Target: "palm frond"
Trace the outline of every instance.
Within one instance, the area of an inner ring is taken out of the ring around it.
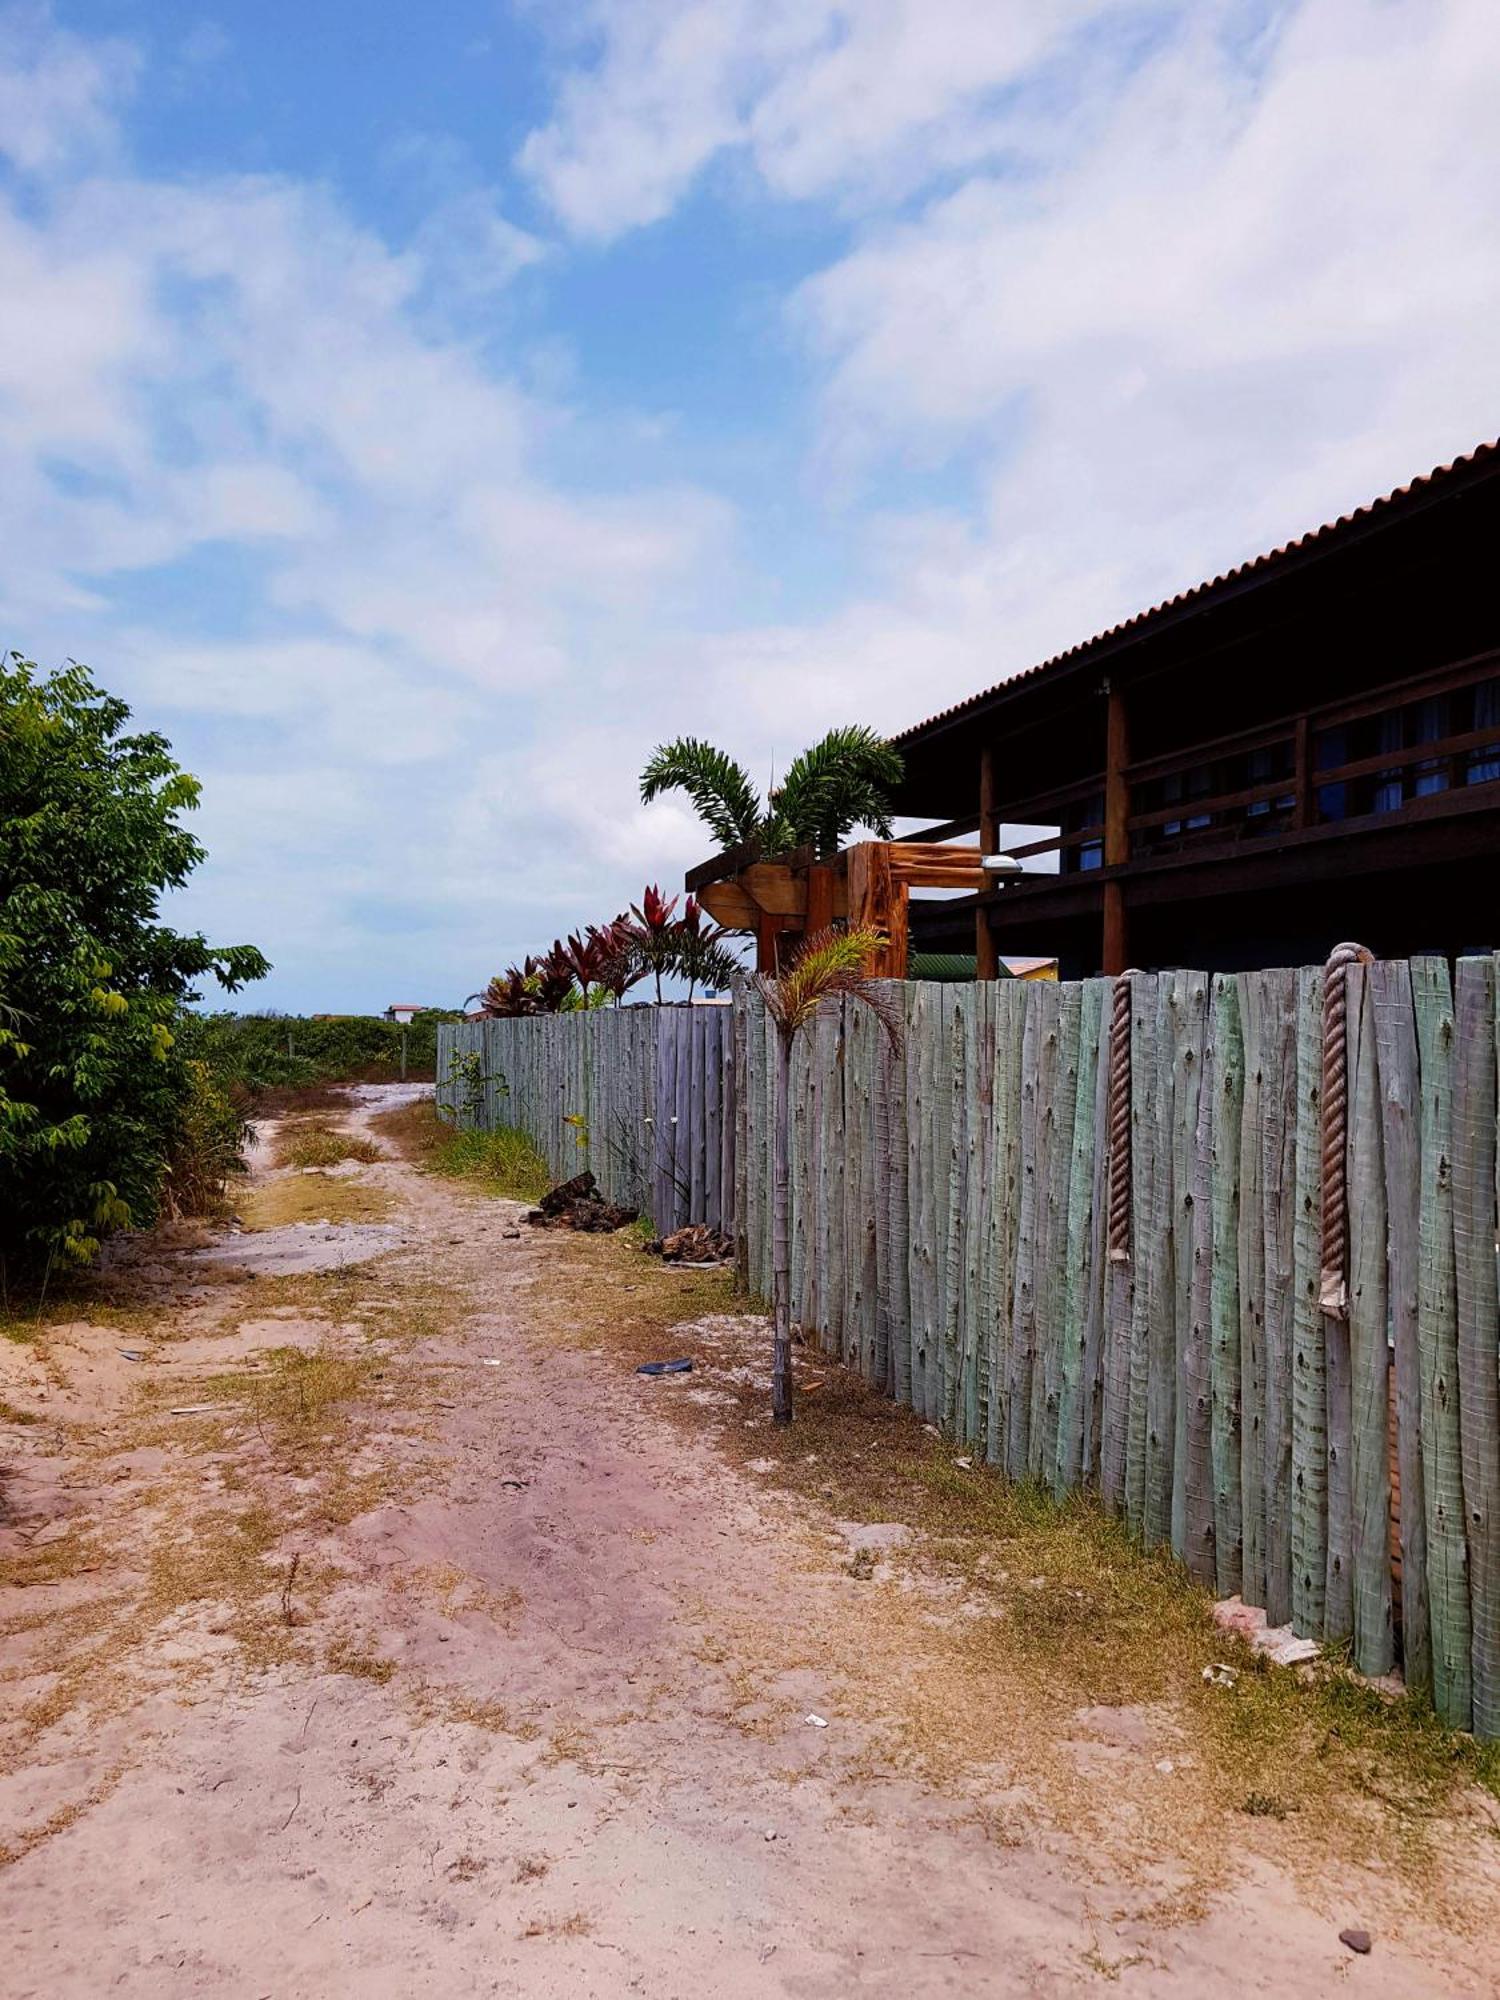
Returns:
[[[878,733],[863,725],[847,725],[830,730],[821,740],[795,758],[772,797],[764,837],[766,852],[772,855],[809,842],[821,857],[835,852],[846,834],[856,825],[868,826],[879,839],[890,839],[892,830],[889,806],[890,792],[904,774],[901,755]]]
[[[715,838],[726,849],[755,840],[760,828],[761,806],[753,785],[742,766],[704,740],[687,737],[656,747],[641,774],[640,795],[645,804],[669,790],[683,790]]]
[[[867,972],[871,957],[887,943],[884,934],[872,927],[841,930],[825,929],[808,937],[789,966],[778,975],[757,974],[756,985],[781,1036],[788,1042],[812,1019],[825,999],[842,995],[854,998],[871,1008],[894,1045],[899,1040],[900,1014],[884,990]]]

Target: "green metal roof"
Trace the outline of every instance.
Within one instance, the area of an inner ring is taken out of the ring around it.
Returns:
[[[974,981],[977,971],[977,960],[973,954],[914,952],[909,955],[907,977],[914,980],[958,982]],[[1013,977],[1009,968],[1002,963],[998,973],[999,977]]]

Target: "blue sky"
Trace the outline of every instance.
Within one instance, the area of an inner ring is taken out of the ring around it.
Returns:
[[[640,807],[633,780],[653,742],[690,729],[716,736],[763,776],[833,721],[899,726],[1500,432],[1493,331],[1499,294],[1500,16],[1488,0],[844,0],[461,0],[443,7],[0,3],[0,638],[47,662],[78,656],[170,736],[207,789],[198,824],[212,857],[175,912],[223,940],[261,942],[277,966],[253,1004],[318,1010],[459,999],[502,965],[699,859],[705,839],[677,802]]]

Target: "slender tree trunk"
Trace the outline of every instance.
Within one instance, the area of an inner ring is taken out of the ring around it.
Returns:
[[[774,1115],[774,1163],[772,1216],[773,1238],[773,1345],[772,1410],[775,1423],[791,1423],[793,1415],[790,1278],[790,1177],[789,1110],[791,1035],[777,1032]]]

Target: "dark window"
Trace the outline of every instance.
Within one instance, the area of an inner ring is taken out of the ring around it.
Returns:
[[[1486,729],[1494,725],[1497,729],[1497,742],[1468,753],[1465,777],[1465,783],[1476,784],[1500,779],[1500,679],[1491,679],[1479,684],[1473,691],[1473,707],[1472,726],[1475,730]]]
[[[1337,768],[1350,760],[1347,731],[1339,727],[1317,731],[1314,742],[1314,770],[1319,771]],[[1348,785],[1342,781],[1318,786],[1316,792],[1317,815],[1320,819],[1335,821],[1344,819],[1349,813]]]
[[[1413,705],[1408,712],[1411,717],[1409,741],[1413,746],[1440,741],[1452,732],[1449,717],[1450,703],[1447,695],[1428,697]],[[1413,791],[1416,796],[1430,795],[1448,789],[1450,781],[1449,761],[1446,757],[1421,760],[1414,768]]]
[[[1086,828],[1101,825],[1104,817],[1104,795],[1099,793],[1087,797],[1064,809],[1061,822],[1061,831],[1065,834],[1080,832]],[[1062,850],[1062,872],[1083,872],[1099,869],[1103,864],[1103,837],[1095,837]]]

